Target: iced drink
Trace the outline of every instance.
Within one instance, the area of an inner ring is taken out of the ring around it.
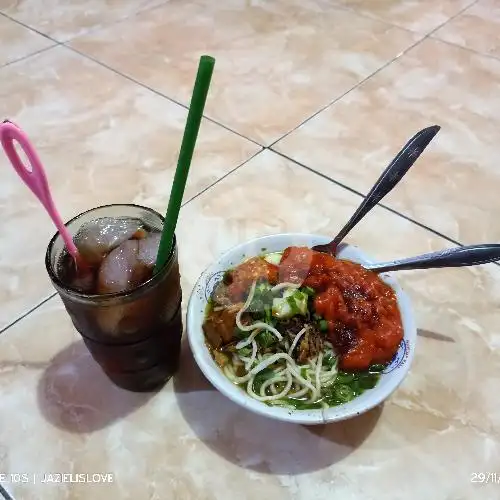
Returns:
[[[176,241],[165,267],[153,273],[164,218],[153,210],[135,205],[110,205],[93,209],[76,217],[66,224],[80,253],[89,266],[85,271],[75,269],[73,260],[66,251],[61,237],[58,233],[50,240],[46,256],[47,271],[73,322],[93,357],[112,381],[122,388],[137,391],[148,391],[160,387],[174,374],[178,367],[182,332],[180,279]]]

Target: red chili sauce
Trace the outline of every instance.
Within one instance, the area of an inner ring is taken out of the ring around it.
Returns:
[[[374,273],[353,262],[337,259],[329,255],[314,251],[306,247],[288,247],[284,252],[281,260],[279,272],[279,282],[301,283],[314,289],[317,293],[314,300],[315,312],[323,317],[328,323],[328,336],[340,356],[340,367],[345,370],[367,370],[372,364],[389,362],[394,356],[403,337],[402,323],[394,291]]]

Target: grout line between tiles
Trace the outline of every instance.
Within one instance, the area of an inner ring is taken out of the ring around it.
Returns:
[[[80,37],[86,36],[90,34],[94,34],[98,32],[109,28],[113,26],[129,20],[141,14],[164,6],[170,2],[170,0],[164,0],[156,5],[152,5],[131,13],[100,26],[96,26],[74,36],[72,36],[60,42],[62,44],[66,44]]]
[[[227,177],[238,170],[239,168],[243,166],[267,148],[261,148],[261,149],[239,164],[234,168],[228,172],[211,184],[193,196],[188,200],[186,202],[182,203],[181,208],[194,200],[204,193],[209,190]]]
[[[23,22],[16,19],[7,14],[0,12],[0,15],[21,26],[27,29],[36,33],[41,36],[54,42],[57,44],[62,44],[59,41],[40,31],[35,28],[28,25]]]
[[[497,61],[500,61],[500,57],[495,55],[482,52],[476,50],[472,48],[461,45],[445,40],[442,39],[437,36],[433,35],[431,39],[448,45],[457,48],[464,50],[478,56],[480,56],[493,59]]]
[[[239,164],[234,168],[211,184],[193,196],[188,200],[186,202],[182,203],[181,208],[185,206],[192,201],[213,187],[221,181],[233,173],[263,151],[264,148],[261,149]],[[22,320],[37,309],[54,297],[58,294],[55,292],[50,295],[28,310],[26,311],[14,320],[1,329],[0,330],[0,335]],[[5,500],[15,500],[7,496]],[[0,493],[3,494],[2,488],[0,484]]]
[[[55,44],[43,48],[13,60],[9,61],[6,63],[2,65],[0,65],[0,70],[11,65],[25,60],[31,57],[52,49],[60,45],[56,43],[53,43]]]
[[[5,332],[20,321],[33,312],[41,306],[57,295],[55,291],[53,293],[23,313],[14,320],[1,329],[0,330],[0,335]]]
[[[62,40],[58,40],[49,35],[44,33],[29,25],[4,12],[0,12],[0,15],[42,36],[51,40],[60,45],[67,43],[81,36],[85,36],[107,28],[119,23],[130,19],[140,14],[163,6],[169,2],[169,0],[163,0],[158,4],[149,6],[109,22],[103,25],[94,27],[89,29],[69,38]]]
[[[458,246],[464,246],[463,244],[456,240],[404,214],[382,203],[378,203],[377,205],[386,210],[432,233],[437,236],[446,240]],[[315,174],[360,197],[364,199],[366,195],[316,170],[290,157],[283,153],[273,150],[272,151],[282,157]]]
[[[426,37],[425,36],[405,49],[399,54],[389,61],[385,63],[371,74],[364,78],[356,84],[321,108],[282,136],[267,147],[271,148],[291,134],[295,131],[300,128],[321,113],[342,99],[347,95],[361,86],[371,78],[376,75],[404,55],[423,41]]]
[[[70,46],[65,44],[61,44],[66,48],[83,57],[101,66],[126,79],[173,103],[178,105],[186,109],[190,107],[182,103],[143,83],[126,74],[125,74],[103,62]],[[266,147],[252,139],[247,137],[212,118],[204,114],[203,118],[219,126],[232,133],[261,147]]]
[[[381,18],[375,15],[365,11],[359,10],[355,7],[350,7],[352,6],[342,4],[338,4],[338,7],[368,19],[378,21],[392,27],[400,29],[414,34],[421,35],[425,38],[427,37],[437,29],[441,28],[444,25],[477,3],[480,0],[474,0],[469,4],[461,9],[458,13],[454,14],[448,19],[442,23],[436,28],[431,29],[429,33],[418,31],[396,24],[386,19]]]
[[[464,12],[469,9],[476,4],[479,0],[475,0],[469,4],[465,7],[435,28],[428,33],[425,38],[427,38],[431,37],[434,33],[453,20],[459,16]]]
[[[297,125],[291,130],[268,146],[270,149],[279,142],[304,125],[319,114],[335,104],[348,94],[358,88],[371,78],[396,61],[427,39],[431,37],[435,32],[451,21],[478,2],[480,0],[476,0],[471,3],[444,22],[439,25],[428,33],[424,34],[412,31],[382,20],[385,24],[402,29],[410,33],[423,36],[419,40],[405,49],[399,54],[376,70],[339,96]],[[361,14],[354,10],[351,11]],[[372,20],[374,18],[368,15]],[[351,10],[351,7],[346,9]],[[436,39],[434,36],[432,39]]]

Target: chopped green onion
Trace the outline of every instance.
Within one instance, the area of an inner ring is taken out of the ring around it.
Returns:
[[[343,372],[338,372],[337,376],[335,381],[341,384],[347,384],[352,382],[355,380],[355,376],[353,373]]]
[[[286,299],[287,302],[290,307],[291,311],[292,311],[292,315],[296,315],[300,313],[300,311],[296,303],[296,301],[294,297],[292,296],[287,296]]]
[[[328,322],[325,320],[323,319],[319,321],[319,327],[322,332],[324,332],[328,331]]]
[[[335,366],[337,362],[336,358],[334,357],[330,354],[326,354],[323,358],[323,362],[322,363],[323,365],[329,367],[327,368],[331,368]]]
[[[234,337],[235,337],[239,339],[246,339],[250,334],[251,333],[243,330],[241,330],[237,327],[235,327],[233,333]]]
[[[301,400],[292,398],[285,398],[284,397],[283,402],[292,406],[296,409],[300,410],[317,409],[321,409],[322,407],[321,402],[309,403],[305,400]]]
[[[378,374],[364,374],[359,377],[358,381],[361,389],[366,390],[371,389],[375,387],[377,383],[379,378]]]
[[[272,333],[267,330],[263,330],[262,332],[258,334],[255,338],[259,346],[263,348],[266,348],[270,346],[275,343],[276,339],[276,338]]]
[[[307,286],[302,288],[301,287],[301,291],[306,294],[310,296],[314,296],[315,294],[315,290],[312,288]]]
[[[252,352],[252,348],[250,347],[244,347],[240,349],[239,348],[238,353],[239,355],[244,357],[248,357]]]
[[[253,387],[254,391],[258,393],[260,390],[260,388],[264,382],[274,376],[274,370],[270,368],[265,368],[255,375],[253,383]]]
[[[350,401],[355,397],[355,393],[348,385],[342,384],[337,384],[339,385],[334,385],[334,397],[339,400],[345,403],[346,402]]]
[[[264,260],[271,264],[278,266],[280,264],[282,256],[282,252],[271,252],[273,253],[269,253],[264,256]]]

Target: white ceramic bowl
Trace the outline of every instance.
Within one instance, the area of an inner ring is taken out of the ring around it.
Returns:
[[[229,250],[203,272],[196,284],[189,301],[187,316],[187,332],[190,345],[196,361],[203,373],[217,389],[236,403],[251,411],[274,419],[301,424],[322,424],[347,419],[365,412],[382,403],[402,382],[409,370],[413,358],[416,340],[416,328],[410,300],[389,272],[380,276],[395,290],[403,322],[404,338],[397,353],[392,361],[384,371],[376,387],[365,392],[348,403],[322,410],[294,410],[269,406],[250,397],[240,388],[229,381],[215,362],[206,347],[202,327],[206,305],[214,286],[221,278],[224,271],[240,263],[243,259],[267,252],[281,251],[290,246],[309,246],[327,243],[331,239],[323,236],[291,233],[261,237],[239,245]],[[361,264],[371,262],[358,248],[343,244],[338,253],[338,257],[357,262]]]

